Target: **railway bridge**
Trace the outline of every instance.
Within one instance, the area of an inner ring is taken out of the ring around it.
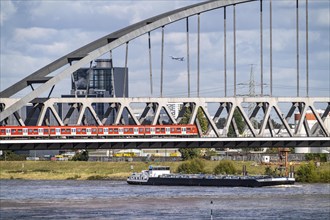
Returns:
[[[0,150],[19,149],[108,149],[200,147],[207,148],[281,147],[330,147],[329,128],[330,97],[327,92],[319,94],[318,90],[329,91],[329,84],[323,83],[330,77],[309,64],[309,48],[315,47],[317,42],[309,38],[309,27],[317,24],[318,20],[309,19],[310,12],[319,7],[320,2],[296,1],[283,5],[273,0],[216,0],[197,3],[152,17],[109,34],[86,45],[54,61],[0,92],[0,119],[1,127],[34,128],[45,126],[55,126],[62,128],[69,126],[121,126],[133,125],[157,126],[193,124],[198,130],[196,137],[173,137],[169,135],[161,137],[98,137],[94,138],[69,136],[64,138],[11,137],[3,134],[0,146]],[[75,85],[75,73],[85,67],[90,75],[93,62],[101,58],[110,60],[112,90],[108,96],[96,97],[89,96],[91,75],[87,76],[87,86],[83,89],[74,88],[74,95],[57,97],[54,91],[56,87],[63,88],[63,79],[71,79]],[[179,73],[169,66],[167,51],[174,50],[167,41],[168,36],[179,36],[171,33],[171,26],[180,31],[180,45],[185,53],[182,57],[172,57],[170,66],[181,64]],[[124,61],[123,82],[123,93],[120,98],[114,92],[114,65],[117,61],[113,55],[119,49],[124,49],[123,57],[117,57]],[[129,50],[144,40],[146,44],[145,70],[134,69],[134,65],[129,66]],[[285,27],[276,27],[273,34],[273,21],[282,20],[280,16],[275,15],[274,7],[278,10],[285,10],[287,14],[294,15],[294,37],[291,39],[292,31],[285,32]],[[144,84],[137,88],[134,82],[129,80],[128,68],[132,72],[142,72],[147,76]],[[287,55],[279,54],[277,46],[273,51],[273,45],[277,45],[286,39],[290,39],[285,45],[295,46],[294,51]],[[184,76],[178,92],[170,93],[168,84],[175,83],[170,78]],[[287,63],[294,63],[295,67],[284,71],[280,67],[283,56],[288,57]],[[258,36],[257,39],[247,38],[245,28],[250,25],[255,26],[251,36]],[[243,24],[239,30],[237,19],[253,17],[252,22]],[[146,89],[148,93],[128,96],[128,89],[135,91]],[[203,26],[208,27],[214,23],[218,25],[216,30],[202,32]],[[17,93],[28,90],[30,86],[31,90],[22,97],[17,97]],[[214,37],[214,42],[206,42],[208,34]],[[292,89],[287,93],[283,91],[287,85]],[[173,113],[173,106],[177,106],[178,114]],[[152,43],[153,37],[158,38],[157,44]],[[156,58],[160,62],[156,68],[155,62]],[[325,71],[329,74],[329,62]],[[160,52],[160,57],[155,55],[155,51]],[[160,80],[155,84],[155,78]],[[97,110],[101,105],[102,111]],[[250,65],[249,61],[256,63]],[[282,30],[281,37],[278,33]],[[320,87],[317,80],[321,81]]]

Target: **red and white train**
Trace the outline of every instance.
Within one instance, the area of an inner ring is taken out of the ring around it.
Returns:
[[[76,137],[111,137],[124,137],[147,136],[149,137],[154,136],[198,136],[198,130],[196,125],[119,125],[97,126],[80,126],[75,126],[0,126],[0,139],[21,138],[28,138],[32,137],[39,138],[47,138]]]

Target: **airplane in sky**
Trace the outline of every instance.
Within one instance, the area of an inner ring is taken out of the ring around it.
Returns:
[[[182,61],[184,61],[184,57],[176,57],[170,56],[173,60]]]

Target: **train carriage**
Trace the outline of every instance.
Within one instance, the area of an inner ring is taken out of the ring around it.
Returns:
[[[49,136],[52,137],[84,137],[97,136],[97,127],[95,126],[51,126],[50,128],[50,132]]]
[[[135,137],[140,137],[144,136],[149,137],[155,137],[174,136],[172,137],[197,136],[198,132],[196,125],[119,125],[97,126],[84,126],[86,125],[81,126],[76,126],[0,126],[0,135],[1,139],[20,138],[30,138],[28,137],[37,138],[78,138],[113,137],[122,137],[126,138]]]
[[[144,135],[144,128],[143,126],[133,125],[117,125],[115,126],[99,126],[98,129],[98,136],[103,136],[107,137],[112,136],[123,136],[127,137],[132,136],[139,136]]]
[[[3,138],[8,137],[6,138],[15,137],[23,138],[28,137],[38,137],[43,138],[41,137],[46,137],[49,135],[49,131],[48,127],[40,126],[1,126],[0,129],[0,137]]]
[[[191,136],[193,135],[194,136],[198,135],[197,127],[194,125],[150,125],[145,128],[145,135],[148,136],[187,136],[185,135]]]

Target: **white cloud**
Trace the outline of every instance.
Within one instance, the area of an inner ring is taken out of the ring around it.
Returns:
[[[18,4],[7,1],[1,1],[1,28],[5,28],[1,36],[1,90],[60,57],[105,35],[114,32],[131,24],[176,8],[197,3],[197,1],[23,1]],[[273,21],[273,61],[275,77],[279,84],[293,81],[295,74],[295,4],[290,1],[273,1],[274,8]],[[201,83],[203,92],[207,88],[216,88],[223,83],[223,30],[222,9],[211,14],[203,13],[201,19]],[[181,21],[165,27],[164,80],[164,90],[166,94],[184,94],[187,89],[187,63],[174,61],[169,58],[170,55],[186,57],[186,41],[185,22]],[[253,63],[257,65],[255,72],[259,71],[260,54],[259,35],[259,17],[254,15],[257,10],[246,7],[243,14],[237,14],[237,71],[241,81],[248,80],[249,64]],[[328,61],[329,55],[329,7],[323,3],[322,7],[313,8],[319,4],[310,1],[311,10],[309,23],[310,27],[309,41],[310,51],[310,72],[316,72],[315,68],[322,66],[325,71],[329,69]],[[129,58],[128,62],[131,86],[130,90],[131,94],[142,96],[149,93],[149,66],[147,37],[143,36],[131,41],[129,45]],[[197,20],[195,16],[190,19],[190,66],[192,91],[196,89],[197,55]],[[159,94],[160,67],[161,30],[151,31],[152,49],[152,63],[154,78],[154,89]],[[232,86],[233,50],[232,25],[232,11],[228,9],[227,34],[227,64],[228,78]],[[269,37],[267,11],[265,11],[264,30],[264,63],[265,79],[269,60]],[[125,45],[113,50],[115,66],[123,66],[125,59]],[[302,4],[300,13],[301,19],[300,39],[302,60],[304,55],[304,13]],[[20,65],[15,66],[7,65],[14,60],[20,60]]]
[[[329,8],[325,8],[317,10],[316,14],[315,12],[316,18],[317,23],[316,21],[316,23],[322,27],[327,28],[328,28],[329,31],[330,21]]]
[[[0,24],[1,26],[9,19],[15,14],[16,10],[16,8],[12,2],[13,1],[0,1]]]
[[[49,39],[53,38],[54,35],[55,37],[58,31],[56,29],[50,28],[30,27],[32,28],[19,28],[15,30],[14,39],[14,40],[19,41],[40,40],[38,41],[45,39],[45,38],[49,40]]]

